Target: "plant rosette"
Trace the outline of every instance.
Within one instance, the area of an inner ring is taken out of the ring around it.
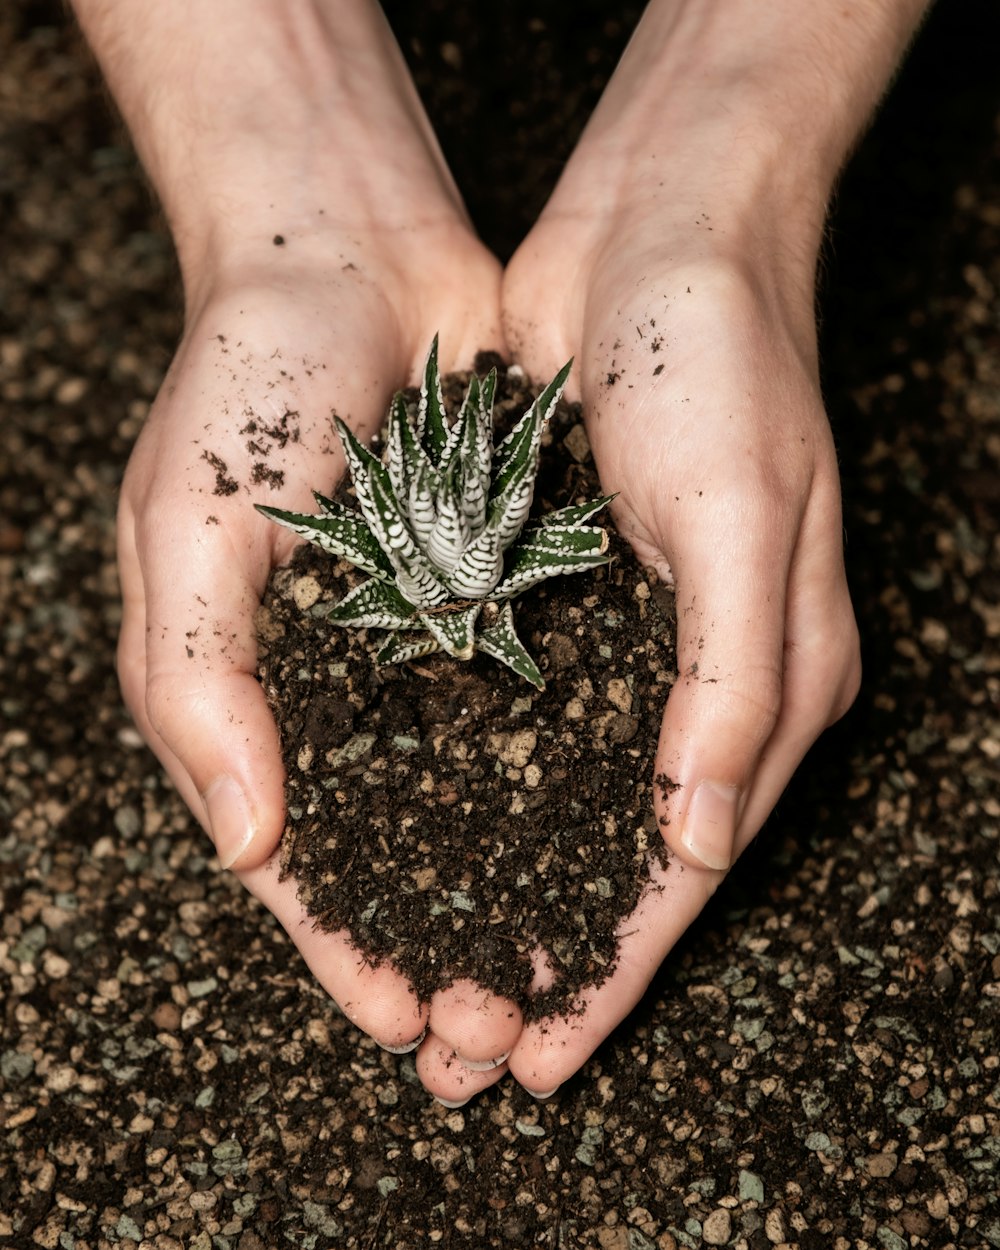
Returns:
[[[370,576],[327,613],[327,621],[346,627],[373,627],[392,631],[375,658],[379,665],[402,663],[441,651],[466,661],[478,650],[498,660],[542,690],[545,679],[515,633],[511,601],[551,576],[587,571],[608,562],[608,532],[586,523],[612,500],[613,495],[555,510],[527,525],[539,466],[542,430],[560,398],[572,364],[565,365],[499,444],[494,442],[493,407],[497,376],[495,367],[482,381],[473,374],[455,420],[448,422],[438,366],[437,337],[428,353],[416,413],[410,413],[403,392],[397,392],[389,412],[385,465],[363,446],[339,417],[334,419],[351,475],[361,514],[317,493],[318,517],[259,505],[257,510],[331,554],[345,559]]]
[[[520,1001],[529,1016],[569,1008],[580,989],[603,981],[615,964],[618,928],[648,884],[651,859],[663,860],[663,842],[652,813],[653,759],[662,707],[675,675],[673,598],[615,534],[588,523],[611,499],[601,494],[579,415],[559,402],[569,365],[535,398],[520,370],[493,369],[484,377],[439,376],[435,341],[418,395],[398,393],[389,409],[384,462],[337,422],[352,481],[334,500],[317,494],[318,516],[263,507],[259,510],[310,540],[273,579],[259,617],[260,675],[279,726],[287,775],[288,820],[282,846],[282,872],[298,879],[300,899],[320,927],[348,930],[359,950],[372,961],[391,960],[424,997],[460,975]],[[548,989],[529,993],[540,965]]]

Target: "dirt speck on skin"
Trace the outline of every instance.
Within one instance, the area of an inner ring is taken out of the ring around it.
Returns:
[[[283,450],[289,442],[299,443],[301,436],[298,411],[286,408],[276,420],[269,422],[250,412],[244,425],[240,428],[239,434],[247,436],[246,449],[248,454],[267,457],[272,449]]]
[[[206,461],[215,472],[215,484],[212,493],[217,496],[230,496],[239,490],[238,483],[230,476],[227,463],[216,454],[206,449],[202,453],[201,458]]]
[[[286,769],[289,820],[282,847],[282,872],[298,879],[300,897],[321,928],[348,929],[361,955],[374,962],[391,960],[424,998],[461,976],[517,1001],[529,1018],[571,1010],[581,990],[601,983],[616,967],[618,929],[649,885],[649,865],[666,861],[652,810],[652,750],[675,669],[673,603],[651,595],[652,572],[639,569],[629,548],[614,536],[612,564],[593,572],[552,579],[514,602],[517,629],[548,680],[543,693],[485,656],[466,663],[434,655],[409,666],[375,669],[370,654],[377,633],[325,626],[324,614],[359,578],[314,548],[301,549],[290,568],[276,574],[264,603],[270,635],[262,647],[261,678],[279,725]],[[562,409],[547,428],[535,505],[539,513],[602,493],[592,464],[579,457],[579,412]],[[500,372],[496,409],[501,425],[518,417],[534,398],[525,381]],[[543,952],[555,982],[544,994],[530,994],[533,953]],[[445,379],[454,411],[468,376]]]
[[[253,464],[251,470],[251,483],[255,485],[263,483],[274,489],[278,489],[284,484],[285,476],[284,471],[271,468],[261,460]]]

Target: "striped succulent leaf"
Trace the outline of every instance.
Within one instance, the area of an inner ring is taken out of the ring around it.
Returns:
[[[317,494],[317,501],[322,510],[320,516],[284,511],[264,505],[258,507],[261,512],[331,554],[346,560],[366,573],[380,580],[392,579],[394,572],[393,565],[358,514]]]
[[[397,629],[420,628],[420,623],[413,607],[392,584],[370,579],[351,590],[328,614],[327,619],[333,623],[345,626]]]
[[[528,522],[539,462],[542,430],[562,393],[572,362],[560,371],[499,444],[494,447],[492,413],[497,371],[481,380],[473,376],[458,414],[451,421],[444,406],[436,336],[426,360],[415,417],[400,393],[390,405],[384,464],[359,442],[343,422],[335,421],[361,513],[317,494],[318,516],[259,506],[261,512],[325,550],[354,564],[370,576],[332,608],[326,619],[337,625],[393,630],[375,657],[378,664],[397,664],[440,651],[465,660],[478,650],[498,660],[540,688],[545,685],[540,671],[517,637],[510,600],[552,575],[580,572],[608,562],[606,530],[586,524],[613,496],[563,508]]]
[[[414,639],[410,637],[400,637],[399,633],[393,632],[375,655],[377,665],[402,664],[438,652],[440,648],[438,643],[432,636],[424,635]]]

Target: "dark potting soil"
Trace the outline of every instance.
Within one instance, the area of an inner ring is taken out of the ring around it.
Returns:
[[[542,692],[487,656],[463,662],[439,655],[401,666],[375,667],[371,644],[384,633],[345,629],[326,623],[326,613],[360,577],[350,566],[308,546],[274,576],[258,620],[261,648],[260,675],[280,729],[287,780],[288,819],[282,847],[282,870],[300,881],[300,897],[319,926],[347,930],[367,959],[393,961],[424,998],[461,976],[520,1002],[530,1017],[569,1010],[581,989],[604,981],[615,965],[618,928],[648,884],[651,857],[664,861],[664,845],[652,811],[653,759],[659,723],[675,670],[673,593],[637,565],[629,546],[612,533],[612,563],[596,571],[551,579],[515,601],[516,628],[547,679]],[[545,431],[535,513],[601,494],[579,413],[562,406]],[[495,415],[501,428],[519,416],[534,398],[522,373],[501,371]],[[531,996],[532,955],[540,950],[555,976],[551,988]],[[454,375],[445,382],[455,411],[468,376]]]

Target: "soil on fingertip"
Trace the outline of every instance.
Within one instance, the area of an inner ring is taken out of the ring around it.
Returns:
[[[666,862],[664,844],[653,813],[653,758],[664,703],[675,676],[673,595],[612,530],[610,564],[595,571],[550,579],[514,602],[517,631],[545,675],[543,692],[487,656],[464,663],[443,655],[378,669],[371,656],[382,631],[349,630],[326,623],[327,611],[362,577],[350,566],[306,545],[274,576],[259,616],[260,676],[280,730],[285,768],[288,817],[281,852],[282,871],[299,881],[299,896],[317,925],[331,931],[347,929],[360,953],[373,962],[392,961],[424,999],[461,976],[518,1002],[529,1018],[570,1011],[581,990],[601,983],[615,967],[619,930],[650,883],[650,864]],[[562,406],[546,428],[533,512],[537,514],[602,493],[578,411]],[[502,430],[520,415],[534,397],[523,375],[501,369],[494,417]],[[448,377],[445,393],[455,411],[469,375]],[[532,980],[541,965],[544,988]]]

